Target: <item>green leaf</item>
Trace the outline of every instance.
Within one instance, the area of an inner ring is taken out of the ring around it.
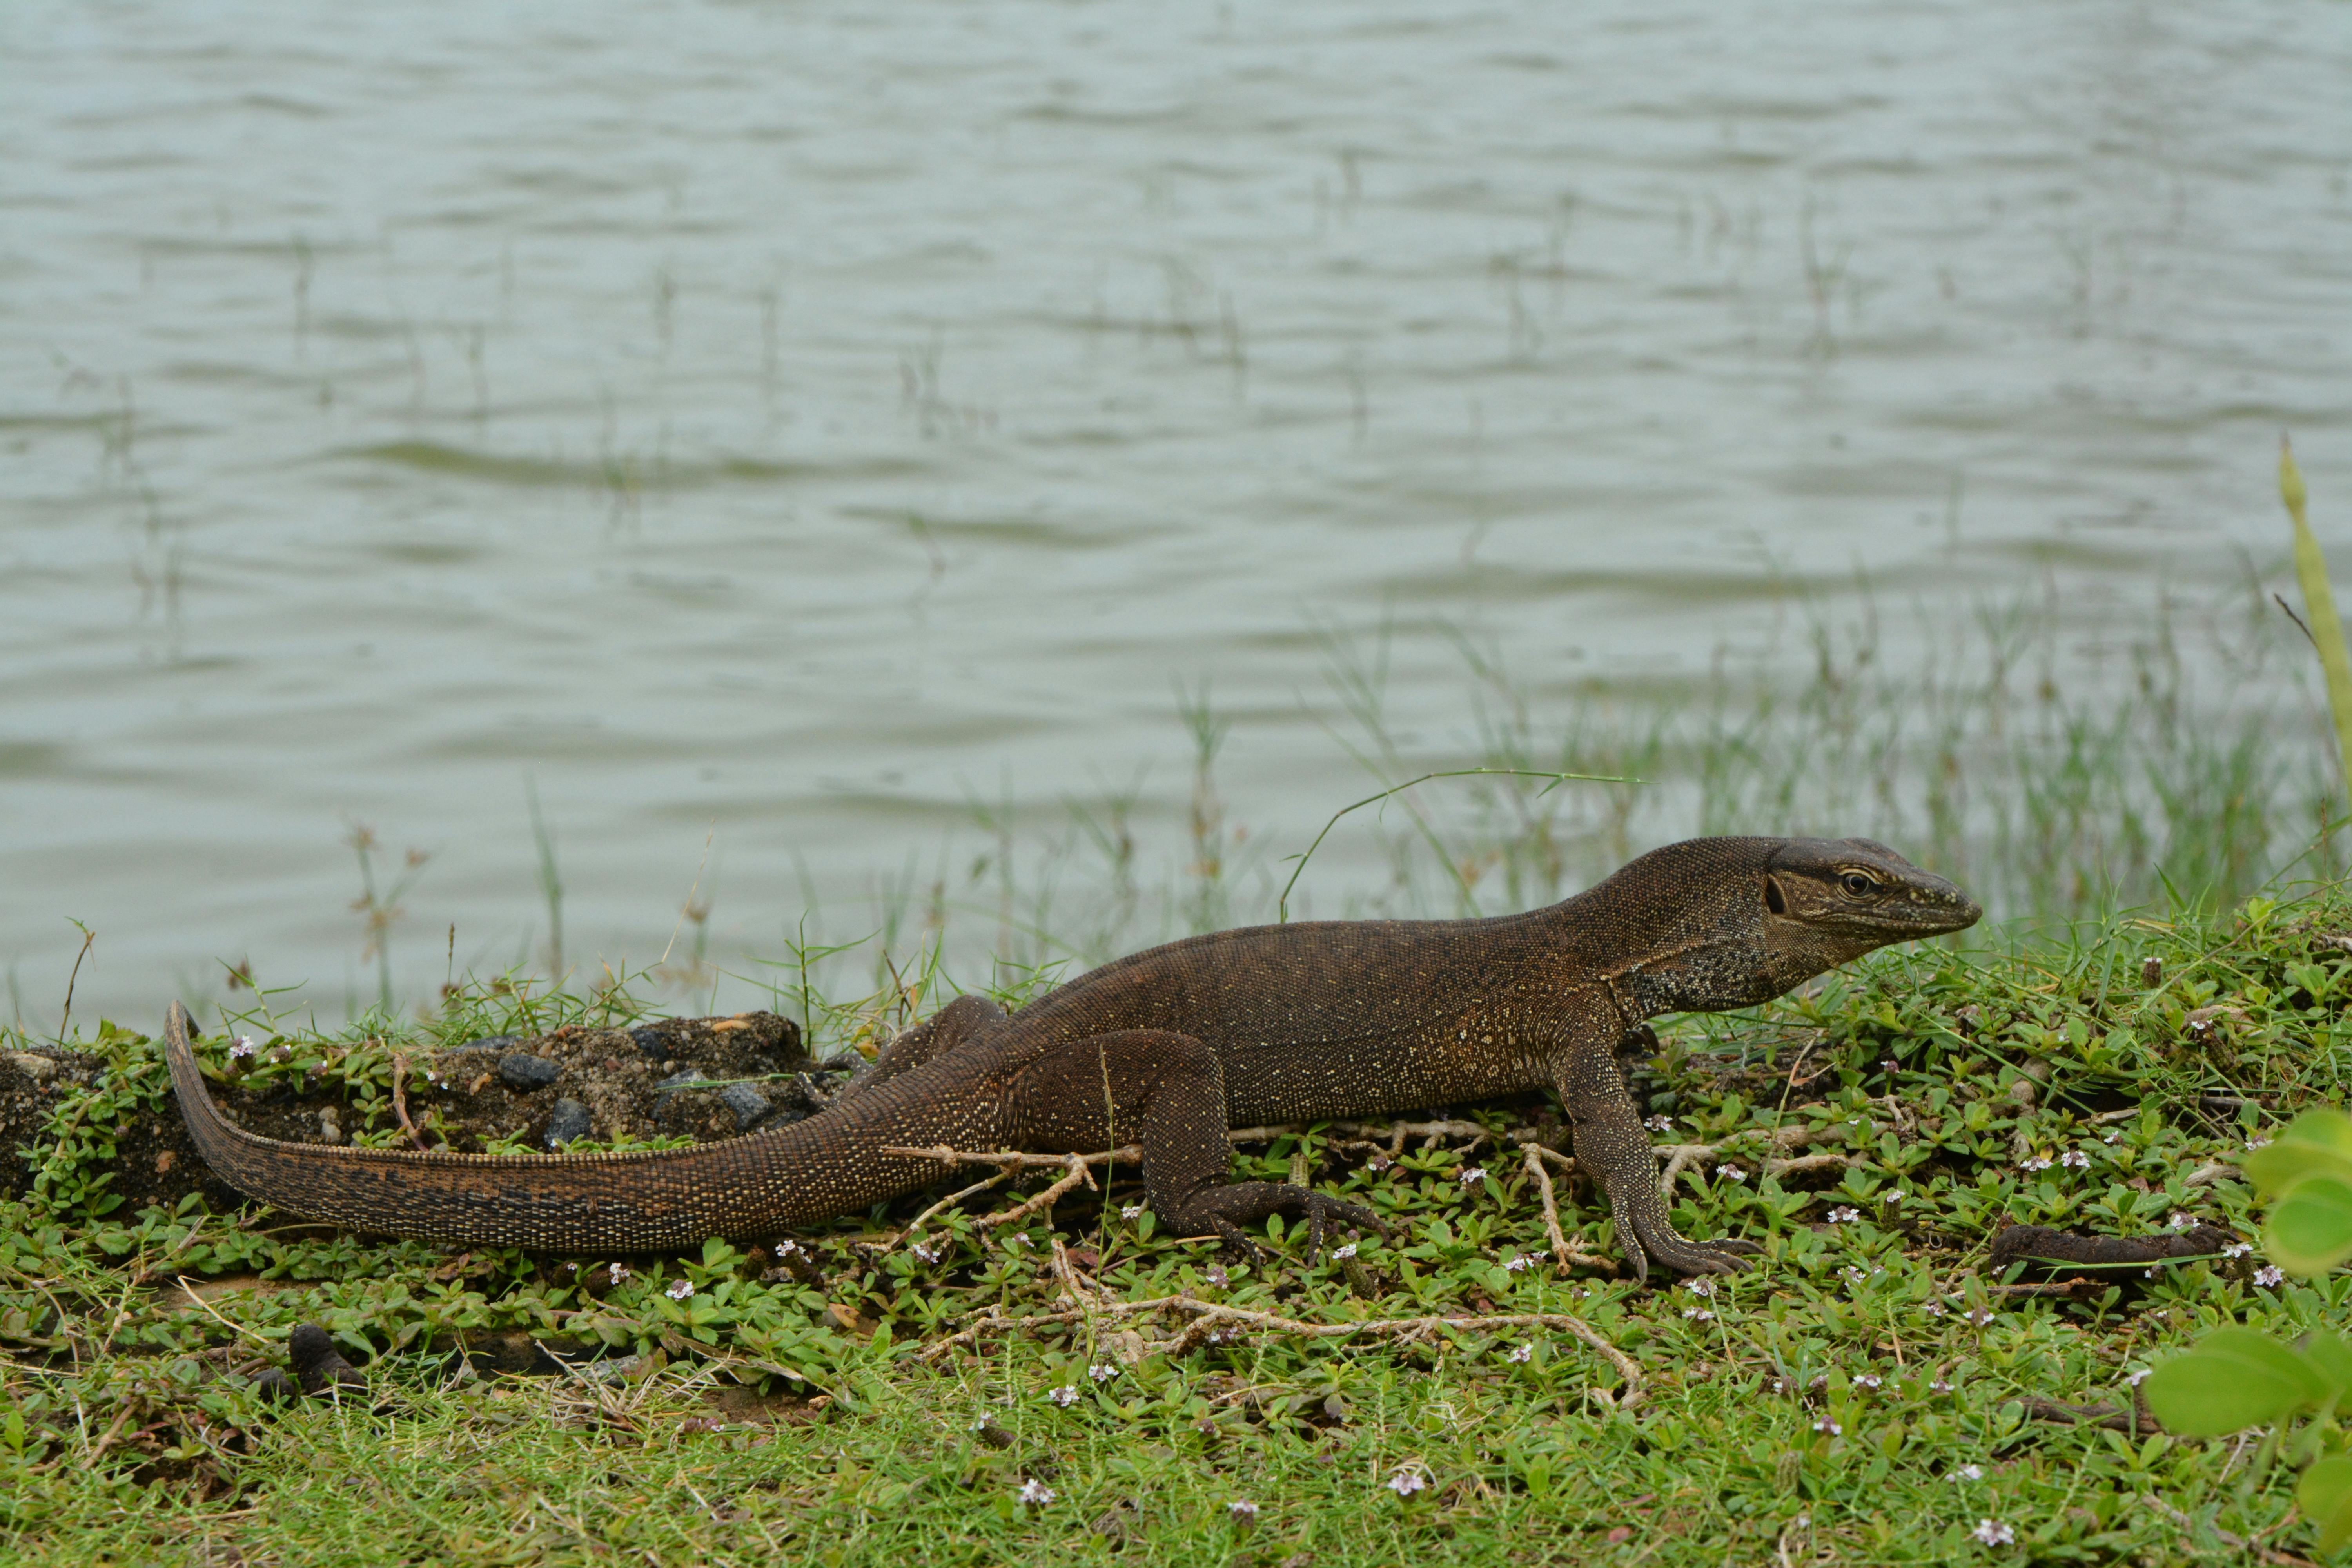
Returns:
[[[2352,1256],[2352,1181],[2331,1174],[2310,1176],[2295,1183],[2272,1204],[2263,1232],[2264,1249],[2280,1268],[2297,1275],[2323,1274]]]
[[[2281,1420],[2305,1405],[2324,1403],[2336,1387],[2326,1372],[2297,1351],[2251,1329],[2224,1328],[2212,1332],[2189,1352],[2158,1365],[2142,1385],[2150,1408],[2168,1429],[2183,1436],[2218,1436]]]
[[[2352,1539],[2352,1456],[2338,1454],[2320,1459],[2305,1472],[2296,1488],[2296,1503],[2317,1527],[2320,1550],[2332,1551]]]
[[[2337,1334],[2320,1330],[2309,1336],[2300,1348],[2304,1355],[2325,1373],[2336,1384],[2336,1396],[2340,1404],[2347,1391],[2352,1391],[2352,1346]]]
[[[2270,1144],[2248,1153],[2242,1166],[2263,1196],[2276,1196],[2305,1178],[2324,1173],[2352,1179],[2352,1117],[2330,1108],[2316,1108],[2303,1114],[2283,1130]]]

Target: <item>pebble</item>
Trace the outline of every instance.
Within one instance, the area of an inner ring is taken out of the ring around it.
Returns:
[[[10,1061],[27,1078],[37,1082],[46,1081],[56,1075],[59,1066],[53,1058],[32,1053],[11,1053]]]
[[[734,1114],[739,1129],[748,1129],[772,1110],[770,1100],[756,1086],[743,1081],[730,1085],[718,1095],[720,1103]]]
[[[530,1091],[551,1085],[562,1076],[564,1069],[559,1063],[539,1056],[518,1051],[508,1053],[501,1058],[499,1068],[500,1077],[509,1087],[519,1091]]]
[[[522,1044],[520,1037],[508,1035],[480,1038],[454,1048],[454,1052],[467,1052],[491,1050],[509,1051]]]
[[[705,1075],[698,1068],[688,1068],[656,1083],[654,1087],[657,1094],[666,1094],[698,1086],[706,1082]]]
[[[653,1026],[643,1026],[629,1030],[630,1037],[646,1054],[656,1060],[667,1060],[671,1055],[669,1041],[664,1031]]]
[[[573,1099],[564,1098],[557,1100],[551,1115],[544,1136],[544,1142],[551,1148],[587,1135],[593,1130],[590,1113],[584,1104]]]

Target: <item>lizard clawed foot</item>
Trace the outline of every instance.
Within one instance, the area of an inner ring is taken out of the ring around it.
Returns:
[[[1390,1239],[1390,1231],[1386,1224],[1369,1208],[1318,1193],[1311,1193],[1306,1205],[1309,1231],[1308,1261],[1316,1261],[1322,1258],[1328,1224],[1333,1220],[1358,1231],[1371,1230],[1385,1241]]]
[[[1696,1242],[1674,1235],[1662,1245],[1645,1241],[1635,1244],[1641,1252],[1680,1275],[1734,1274],[1745,1271],[1748,1266],[1744,1258],[1762,1254],[1763,1248],[1754,1242],[1740,1240]],[[1636,1270],[1643,1278],[1647,1270]]]

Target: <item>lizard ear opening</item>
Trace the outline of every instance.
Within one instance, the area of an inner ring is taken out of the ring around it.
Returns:
[[[1772,914],[1785,917],[1789,911],[1786,898],[1776,878],[1768,874],[1765,879],[1764,897],[1766,908]]]

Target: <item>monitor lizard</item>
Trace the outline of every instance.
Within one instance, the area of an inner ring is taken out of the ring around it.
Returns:
[[[288,1212],[379,1235],[583,1254],[677,1249],[712,1237],[756,1240],[933,1184],[941,1167],[915,1148],[1075,1152],[1138,1144],[1148,1201],[1162,1226],[1248,1247],[1244,1228],[1276,1213],[1307,1219],[1318,1242],[1327,1221],[1378,1228],[1368,1209],[1287,1182],[1230,1181],[1229,1127],[1366,1117],[1554,1087],[1571,1124],[1574,1155],[1605,1189],[1619,1246],[1639,1278],[1652,1259],[1683,1274],[1738,1271],[1753,1243],[1685,1239],[1669,1221],[1647,1137],[1617,1058],[1652,1016],[1756,1005],[1880,946],[1970,926],[1979,907],[1953,885],[1865,839],[1711,837],[1646,853],[1579,896],[1530,912],[1484,919],[1287,923],[1200,934],[1108,963],[1009,1015],[983,997],[963,995],[893,1040],[824,1112],[793,1124],[699,1147],[669,1151],[512,1156],[287,1143],[243,1131],[213,1105],[191,1047],[189,1016],[174,1003],[163,1036],[175,1089],[193,1141],[215,1173],[235,1189]]]

